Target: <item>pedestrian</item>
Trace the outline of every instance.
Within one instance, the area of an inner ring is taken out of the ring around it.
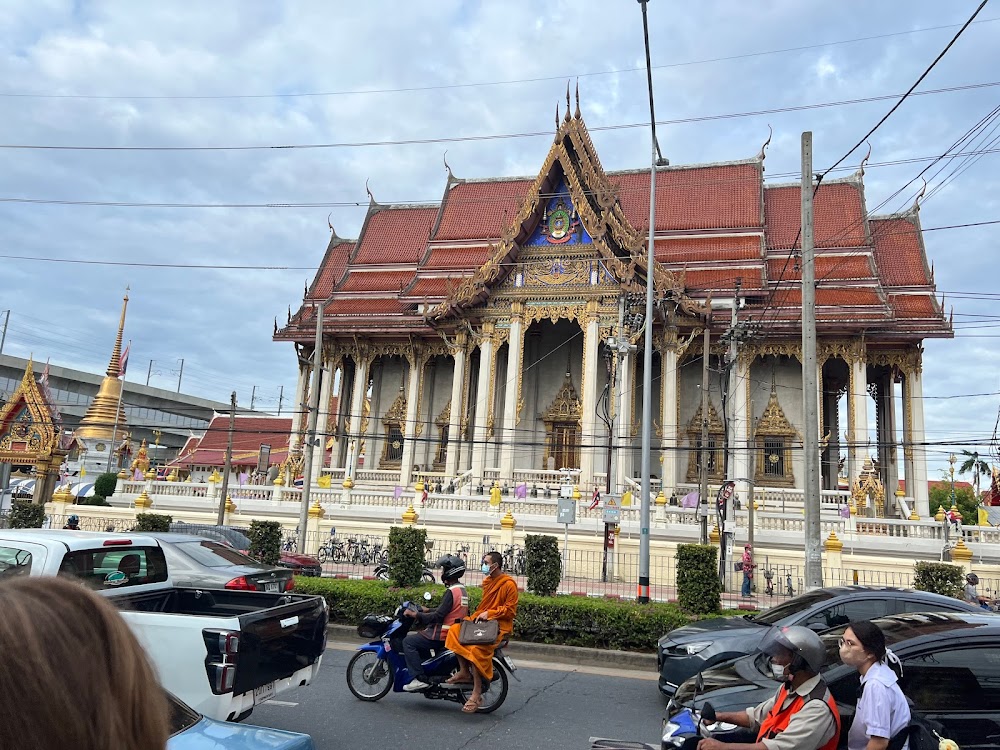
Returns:
[[[909,725],[911,716],[907,701],[897,682],[903,673],[900,662],[886,646],[884,634],[878,626],[869,621],[858,621],[848,626],[839,642],[840,658],[844,664],[855,668],[860,674],[859,696],[852,725],[848,733],[848,750],[885,750],[892,739]]]
[[[31,750],[61,748],[68,750],[164,750],[169,732],[169,706],[145,653],[119,612],[108,601],[72,580],[55,577],[26,577],[0,584],[0,695],[0,746],[5,750]]]
[[[753,578],[753,573],[755,566],[753,559],[752,545],[748,543],[745,545],[742,557],[742,564],[743,580],[741,594],[744,597],[749,597],[751,594],[751,589]]]

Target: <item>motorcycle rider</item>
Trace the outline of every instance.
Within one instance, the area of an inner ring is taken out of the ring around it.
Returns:
[[[79,520],[80,522],[79,515],[73,514],[68,517],[67,522],[62,529],[80,530]]]
[[[403,614],[414,619],[414,623],[426,626],[418,632],[409,632],[403,640],[403,653],[411,679],[402,689],[407,692],[418,692],[431,686],[423,672],[422,662],[430,657],[431,650],[440,651],[445,648],[445,641],[450,626],[466,618],[469,613],[469,599],[466,587],[459,582],[466,571],[465,561],[454,555],[447,555],[436,563],[442,568],[441,579],[447,588],[439,606],[433,611],[421,606],[419,611],[407,608]]]
[[[774,697],[744,711],[717,712],[717,720],[734,724],[757,732],[757,743],[725,743],[709,738],[700,740],[697,750],[836,750],[842,724],[836,703],[819,673],[826,656],[825,646],[814,631],[800,626],[773,628],[762,642],[760,650],[771,657],[772,676],[783,681]]]

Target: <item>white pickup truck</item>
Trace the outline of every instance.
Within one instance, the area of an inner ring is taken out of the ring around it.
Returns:
[[[242,720],[254,706],[290,688],[308,684],[318,672],[326,646],[327,606],[321,597],[292,594],[262,593],[219,589],[206,590],[173,587],[163,552],[157,540],[139,533],[100,533],[64,530],[0,530],[0,582],[19,575],[72,577],[115,602],[148,653],[164,687],[201,713],[217,720]]]

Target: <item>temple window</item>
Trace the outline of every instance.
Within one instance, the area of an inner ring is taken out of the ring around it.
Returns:
[[[725,432],[724,427],[713,405],[709,402],[708,423],[708,439],[703,452],[702,447],[702,409],[700,405],[686,430],[690,447],[686,482],[699,482],[702,456],[706,462],[709,479],[716,480],[723,478],[724,461],[722,452],[725,444]]]
[[[553,401],[542,416],[546,431],[544,465],[555,470],[566,468],[579,468],[581,402],[573,385],[571,375],[567,372],[562,386]]]
[[[770,486],[794,486],[794,475],[792,466],[791,451],[792,442],[799,438],[799,433],[787,419],[778,401],[775,387],[772,383],[770,399],[756,427],[754,434],[754,441],[757,451],[754,476],[755,482]]]
[[[404,435],[403,427],[406,415],[406,398],[401,385],[399,394],[384,416],[383,424],[385,439],[379,465],[379,469],[400,469],[403,453]]]
[[[451,403],[450,401],[434,421],[438,431],[438,445],[433,464],[433,470],[438,471],[443,470],[446,461],[449,437],[449,426],[451,415]]]

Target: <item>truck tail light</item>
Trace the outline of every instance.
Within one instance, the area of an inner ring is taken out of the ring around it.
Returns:
[[[294,590],[294,579],[290,577],[287,581],[284,588],[284,592],[289,592]]]
[[[236,667],[234,664],[222,663],[207,664],[207,668],[212,689],[214,694],[224,694],[232,691],[235,683]]]
[[[255,585],[248,581],[245,576],[240,576],[231,580],[225,584],[224,588],[232,590],[242,590],[253,591],[257,590]]]
[[[240,641],[240,633],[236,631],[216,629],[204,629],[202,632],[206,650],[205,666],[208,680],[213,693],[220,694],[230,692],[234,689]]]
[[[202,633],[210,659],[214,657],[222,656],[224,661],[233,661],[238,654],[241,634],[237,631],[206,629]]]

